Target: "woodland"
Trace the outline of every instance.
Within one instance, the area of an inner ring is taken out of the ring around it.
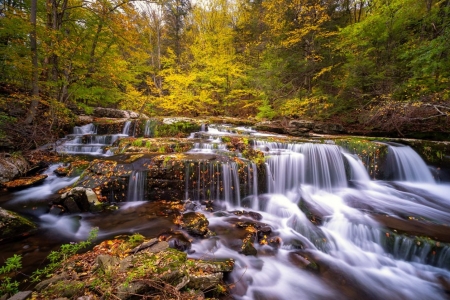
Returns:
[[[17,130],[19,119],[21,131],[27,131],[23,147],[32,147],[36,129],[30,128],[30,124],[45,122],[46,135],[55,135],[63,124],[69,123],[72,112],[89,114],[97,106],[135,110],[151,116],[160,115],[199,116],[209,115],[234,116],[262,120],[299,118],[339,122],[348,128],[356,127],[360,130],[393,132],[401,136],[404,130],[422,131],[422,127],[413,128],[415,123],[433,119],[433,131],[441,131],[449,113],[450,45],[450,0],[444,0],[223,0],[171,0],[151,1],[107,0],[93,1],[71,0],[2,0],[0,10],[0,124],[5,132]]]

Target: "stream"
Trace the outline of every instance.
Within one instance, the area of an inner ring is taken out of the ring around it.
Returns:
[[[441,244],[435,241],[388,228],[387,224],[412,222],[418,226],[417,232],[423,232],[431,228],[448,239],[450,220],[450,184],[436,181],[430,169],[416,152],[408,146],[389,143],[387,160],[393,180],[373,180],[359,158],[330,140],[323,143],[306,142],[270,141],[270,134],[261,133],[247,127],[218,126],[210,125],[208,129],[190,136],[195,140],[191,155],[235,156],[223,144],[223,137],[243,135],[250,140],[253,148],[265,154],[264,174],[259,174],[256,165],[249,161],[246,169],[248,181],[241,183],[237,164],[232,161],[202,166],[202,171],[217,176],[221,184],[201,182],[201,178],[185,178],[198,184],[198,190],[186,191],[184,200],[193,202],[192,209],[205,215],[209,221],[209,229],[216,234],[206,239],[194,239],[188,254],[194,258],[232,258],[236,261],[234,270],[227,279],[234,299],[448,299],[450,287],[450,253],[449,240]],[[48,203],[60,189],[75,183],[78,177],[57,177],[53,172],[58,165],[53,165],[44,172],[49,176],[42,185],[0,196],[0,204],[3,208],[18,212],[29,217],[39,225],[38,233],[14,242],[2,245],[1,259],[4,260],[16,253],[23,255],[24,273],[29,272],[42,264],[49,251],[57,248],[60,244],[85,239],[92,227],[99,227],[98,241],[124,234],[139,233],[147,237],[154,237],[179,228],[157,212],[157,203],[146,199],[145,172],[135,172],[131,175],[125,202],[117,202],[118,209],[110,212],[69,214],[58,216],[48,213]],[[102,149],[130,132],[129,123],[120,134],[99,137],[91,124],[75,128],[74,133],[61,142],[58,150],[73,155],[86,155],[96,157],[111,157],[112,152]],[[255,237],[254,244],[257,255],[244,255],[240,250],[239,238],[245,234],[245,226],[237,228],[237,222],[255,223],[270,229],[266,237]],[[266,191],[259,191],[259,181],[265,182]],[[214,200],[213,209],[204,204],[206,200]],[[242,194],[237,187],[244,185],[246,193]]]

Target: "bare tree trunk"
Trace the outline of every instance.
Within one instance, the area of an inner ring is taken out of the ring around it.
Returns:
[[[39,97],[38,74],[38,61],[36,29],[37,9],[37,0],[31,0],[31,8],[30,21],[32,26],[32,30],[30,34],[30,44],[32,59],[32,100],[29,111],[28,115],[25,122],[28,124],[32,123],[36,115],[39,102]]]

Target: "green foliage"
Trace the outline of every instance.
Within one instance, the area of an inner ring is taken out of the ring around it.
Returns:
[[[267,119],[271,120],[272,119],[277,115],[275,111],[270,104],[268,100],[264,100],[261,106],[258,107],[259,113],[257,114],[257,118],[260,119]]]
[[[12,279],[8,274],[17,272],[22,266],[22,256],[15,254],[6,260],[4,265],[0,267],[0,278],[2,278],[2,282],[0,284],[0,296],[7,294],[12,295],[18,292],[19,282]]]
[[[48,277],[52,275],[52,272],[62,265],[69,257],[77,253],[77,252],[90,246],[92,242],[97,236],[98,232],[98,228],[93,228],[90,232],[88,237],[86,241],[81,241],[77,243],[62,244],[59,251],[52,251],[47,257],[49,264],[45,268],[36,270],[32,275],[31,278],[33,282],[37,282],[44,277]]]
[[[143,242],[145,237],[142,235],[137,233],[132,235],[128,238],[128,241],[131,245],[131,247],[135,247]]]

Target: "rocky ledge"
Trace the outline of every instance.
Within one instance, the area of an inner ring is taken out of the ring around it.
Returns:
[[[142,299],[148,297],[160,297],[166,299],[205,299],[205,297],[219,297],[226,294],[230,290],[223,280],[225,274],[232,271],[234,264],[234,260],[200,260],[187,258],[186,253],[170,248],[168,242],[158,239],[144,240],[143,236],[137,234],[124,239],[107,240],[96,246],[90,251],[83,254],[75,255],[64,261],[51,278],[44,280],[37,284],[32,294],[33,299]]]

